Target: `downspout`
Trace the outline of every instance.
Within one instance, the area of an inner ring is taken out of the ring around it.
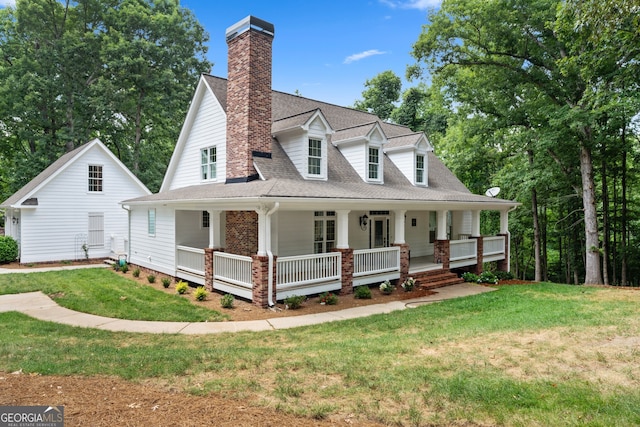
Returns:
[[[130,207],[129,207],[125,205],[121,205],[122,208],[126,211],[127,211],[128,220],[127,239],[126,256],[127,256],[126,262],[130,264],[130,259],[131,235],[131,212]]]
[[[268,278],[268,303],[269,307],[273,307],[275,305],[273,299],[273,254],[271,248],[271,217],[279,208],[279,202],[276,202],[273,207],[267,212],[266,217],[266,241],[268,260],[269,275]]]
[[[506,231],[507,235],[507,242],[509,250],[509,255],[507,267],[508,268],[507,272],[511,273],[511,256],[512,252],[511,239],[511,234],[508,226]],[[507,213],[507,218],[509,213],[515,210],[519,206],[514,206],[508,210]]]

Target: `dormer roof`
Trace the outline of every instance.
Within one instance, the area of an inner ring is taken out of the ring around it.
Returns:
[[[426,151],[433,151],[433,147],[432,147],[424,133],[413,133],[409,134],[403,135],[388,138],[388,143],[385,145],[384,152],[390,152],[403,150],[418,149],[422,143],[426,146]]]
[[[337,146],[350,143],[350,142],[363,141],[369,141],[376,131],[376,129],[386,142],[386,136],[378,120],[373,122],[364,124],[336,131],[332,139],[332,143]]]
[[[330,125],[320,109],[316,109],[298,114],[293,116],[275,120],[272,125],[272,132],[274,136],[284,133],[297,130],[308,131],[311,124],[314,120],[319,119],[327,130],[327,133],[334,133]]]

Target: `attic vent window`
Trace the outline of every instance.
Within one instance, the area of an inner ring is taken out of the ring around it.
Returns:
[[[103,192],[103,169],[101,165],[88,165],[88,192]]]
[[[314,175],[319,176],[322,172],[321,166],[322,160],[322,141],[317,139],[309,139],[308,148],[308,171],[309,175]]]

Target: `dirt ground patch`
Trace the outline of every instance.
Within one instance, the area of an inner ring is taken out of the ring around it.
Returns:
[[[286,414],[267,408],[252,406],[250,402],[232,400],[213,395],[202,397],[180,392],[166,391],[156,387],[131,383],[120,379],[107,377],[48,376],[0,373],[0,406],[26,405],[64,406],[65,426],[216,426],[227,427],[250,426],[270,426],[279,427],[285,425],[304,427],[345,426],[375,427],[381,425],[358,420],[349,415],[340,419],[315,420]]]

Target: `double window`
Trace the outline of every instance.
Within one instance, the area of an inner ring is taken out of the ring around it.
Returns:
[[[322,173],[322,141],[317,139],[308,139],[308,174],[311,175],[320,176]]]
[[[103,167],[100,165],[88,165],[88,192],[103,192]]]
[[[314,253],[324,253],[332,251],[335,246],[336,234],[336,226],[335,211],[330,211],[326,212],[322,211],[316,211],[314,214]]]
[[[201,180],[215,180],[217,172],[217,158],[216,147],[209,147],[201,150]]]

